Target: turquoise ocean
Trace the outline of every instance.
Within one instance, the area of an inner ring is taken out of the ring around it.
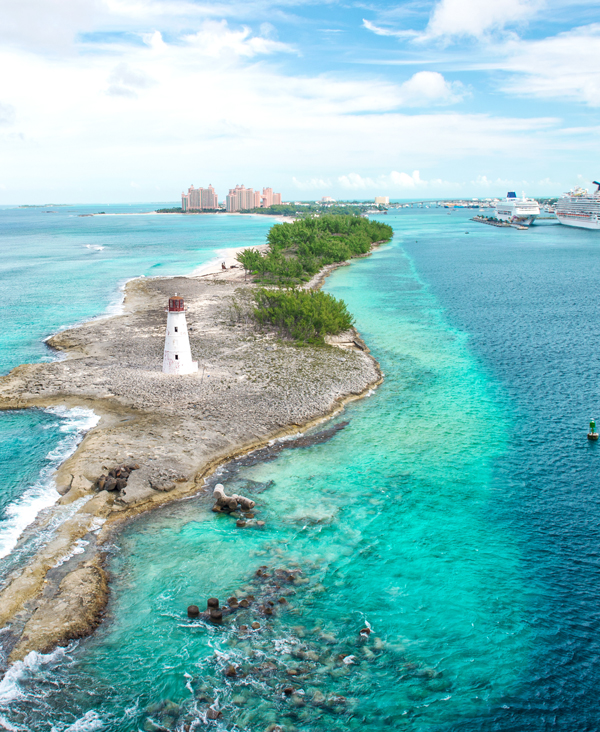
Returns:
[[[324,289],[345,300],[386,377],[383,385],[335,419],[349,423],[327,442],[273,454],[265,452],[222,468],[212,481],[255,498],[266,525],[262,531],[239,530],[227,516],[212,514],[207,493],[144,515],[129,525],[108,552],[113,591],[105,621],[93,636],[44,656],[34,654],[9,668],[0,684],[0,728],[15,730],[248,730],[262,732],[279,725],[285,730],[590,730],[598,728],[600,548],[597,446],[586,440],[587,423],[598,407],[598,370],[600,243],[597,233],[542,223],[522,233],[471,223],[471,212],[405,208],[380,218],[394,227],[394,241],[330,275]],[[262,243],[272,221],[256,217],[152,215],[152,206],[110,207],[111,216],[80,217],[103,207],[0,210],[0,274],[6,305],[0,335],[1,372],[26,361],[55,358],[43,340],[59,328],[118,309],[121,284],[131,277],[187,273],[216,257],[222,248]],[[96,420],[86,409],[0,413],[0,547],[4,547],[0,579],[17,568],[49,534],[17,540],[24,523],[52,503],[52,472]],[[232,624],[213,626],[187,618],[186,607],[214,595],[224,601],[233,594],[256,599]],[[217,721],[207,718],[208,707],[221,710]],[[273,601],[272,615],[256,612]]]

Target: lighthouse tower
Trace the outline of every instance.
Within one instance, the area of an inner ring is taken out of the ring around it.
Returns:
[[[192,360],[191,352],[187,328],[183,298],[176,295],[169,299],[167,325],[162,372],[170,374],[178,374],[183,375],[198,372],[198,363]]]

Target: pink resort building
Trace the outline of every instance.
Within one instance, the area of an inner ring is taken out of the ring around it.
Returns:
[[[261,199],[261,206],[266,208],[272,205],[281,205],[281,193],[274,193],[272,188],[263,188]]]
[[[263,188],[263,192],[255,191],[251,188],[246,188],[242,185],[236,185],[236,188],[230,189],[226,199],[226,211],[231,212],[263,207],[265,208],[277,204],[281,204],[281,193],[273,193],[272,188]]]
[[[260,192],[255,191],[251,188],[247,188],[243,185],[236,185],[236,188],[230,189],[226,199],[226,210],[229,212],[252,209],[260,206]]]
[[[199,188],[195,189],[193,185],[188,189],[188,193],[182,193],[182,212],[190,211],[213,210],[218,209],[218,198],[213,187],[209,184],[208,188]]]
[[[231,189],[226,197],[226,210],[230,212],[243,211],[261,207],[266,208],[274,205],[281,204],[281,193],[273,193],[273,188],[263,188],[262,192],[248,188],[243,185],[238,185]],[[182,193],[182,211],[186,212],[219,209],[218,198],[211,184],[206,188],[195,188],[192,184],[187,193]]]

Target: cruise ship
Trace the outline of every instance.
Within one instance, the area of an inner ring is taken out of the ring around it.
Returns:
[[[597,188],[591,195],[586,188],[577,187],[568,193],[563,194],[558,200],[555,210],[556,215],[560,223],[565,225],[590,229],[600,229],[600,183],[593,181]]]
[[[524,193],[522,198],[517,198],[516,192],[508,192],[505,200],[498,202],[495,211],[496,218],[502,221],[506,221],[514,225],[529,226],[540,213],[539,203],[533,199],[526,198]]]

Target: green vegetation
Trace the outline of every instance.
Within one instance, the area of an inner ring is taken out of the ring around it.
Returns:
[[[274,325],[298,343],[324,344],[324,336],[328,334],[337,334],[352,327],[353,319],[348,311],[345,303],[322,291],[300,290],[269,290],[262,288],[253,293],[257,306],[252,313],[259,323]]]
[[[374,242],[389,240],[394,232],[390,226],[355,215],[324,215],[275,225],[270,229],[267,239],[270,248],[265,255],[254,249],[246,250],[238,254],[237,259],[255,278],[259,283],[283,286],[293,286],[307,281],[323,267],[329,264],[338,263],[369,252]]]
[[[241,211],[241,213],[248,213],[268,215],[291,216],[296,216],[298,207],[294,204],[279,204],[264,208],[257,208]]]
[[[337,204],[324,204],[317,203],[303,204],[287,203],[275,205],[265,208],[257,208],[241,211],[241,213],[250,213],[266,215],[272,215],[287,216],[304,218],[311,217],[315,214],[326,215],[357,215],[366,211],[379,210],[385,212],[387,207],[370,204],[355,204],[351,205]]]
[[[159,209],[155,211],[158,213],[178,213],[193,214],[216,213],[225,213],[224,209],[207,209],[187,211],[184,212],[181,207],[174,207],[170,208]]]
[[[289,289],[259,289],[253,294],[256,306],[252,314],[261,325],[269,324],[278,328],[285,335],[300,343],[324,343],[325,335],[335,335],[351,327],[353,320],[344,302],[324,292],[295,289],[298,284],[306,282],[326,265],[345,261],[353,257],[367,254],[374,243],[390,239],[394,233],[390,226],[369,220],[353,213],[352,215],[326,215],[300,219],[293,222],[274,225],[270,230],[267,238],[269,249],[264,255],[256,249],[247,249],[237,255],[238,260],[260,283],[284,287]]]

